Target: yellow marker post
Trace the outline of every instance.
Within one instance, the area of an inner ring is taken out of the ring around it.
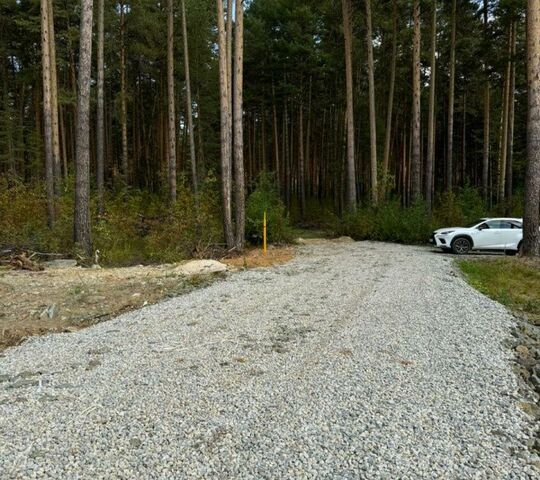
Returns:
[[[263,220],[263,252],[266,256],[267,250],[267,217],[266,210],[264,211]]]

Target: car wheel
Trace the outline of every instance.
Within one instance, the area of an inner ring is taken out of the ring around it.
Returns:
[[[505,255],[510,256],[515,256],[518,252],[518,250],[506,250],[504,251]]]
[[[452,249],[453,253],[460,255],[462,255],[466,254],[470,251],[472,246],[470,240],[464,237],[459,237],[452,242]]]

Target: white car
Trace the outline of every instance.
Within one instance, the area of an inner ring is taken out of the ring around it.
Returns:
[[[484,250],[503,251],[508,254],[515,254],[520,250],[523,237],[522,222],[522,218],[483,218],[463,227],[455,227],[438,229],[434,232],[430,241],[436,246],[445,251],[451,251],[456,254],[466,254],[472,250]]]

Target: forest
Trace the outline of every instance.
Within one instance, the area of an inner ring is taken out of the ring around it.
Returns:
[[[527,169],[528,94],[526,0],[244,0],[0,0],[0,250],[22,249],[93,257],[97,250],[104,265],[164,262],[236,249],[261,241],[263,212],[267,211],[270,241],[289,242],[293,227],[316,228],[358,238],[423,244],[433,228],[462,222],[484,215],[523,215],[527,198],[531,221],[538,226],[538,160]],[[530,250],[539,251],[537,237]]]

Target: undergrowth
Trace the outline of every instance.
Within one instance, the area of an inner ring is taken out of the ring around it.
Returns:
[[[170,208],[165,195],[130,189],[108,191],[105,200],[105,215],[97,216],[96,197],[91,197],[92,233],[93,244],[102,265],[124,265],[171,262],[193,257],[211,256],[223,246],[219,181],[210,175],[201,185],[199,217],[195,212],[194,199],[189,187],[181,181],[178,187],[178,199],[174,208]],[[289,243],[299,231],[301,236],[306,236],[306,230],[292,229],[291,224],[330,235],[347,235],[356,240],[372,240],[416,244],[425,243],[435,228],[461,225],[481,216],[501,215],[501,211],[486,212],[479,191],[469,188],[437,197],[432,214],[428,214],[425,203],[419,202],[405,209],[398,199],[390,199],[377,207],[361,206],[354,212],[338,216],[331,202],[307,200],[305,217],[300,221],[294,200],[289,214],[281,199],[271,174],[261,174],[246,201],[246,237],[251,244],[262,243],[263,215],[267,213],[268,241],[272,243]],[[29,251],[54,252],[73,256],[73,181],[68,181],[56,203],[56,222],[52,228],[47,227],[45,189],[42,183],[28,185],[15,181],[0,180],[0,250],[11,248]]]
[[[421,244],[426,243],[434,229],[445,227],[461,226],[482,217],[491,216],[518,216],[521,212],[517,209],[509,213],[504,211],[503,207],[489,211],[484,207],[483,200],[478,190],[471,188],[465,188],[456,193],[446,193],[436,197],[432,215],[429,214],[425,202],[420,201],[408,207],[403,207],[399,199],[391,199],[377,207],[360,207],[356,212],[345,214],[342,219],[334,219],[334,228],[337,234],[350,236],[356,240],[369,240],[384,241],[411,244]]]
[[[166,263],[207,254],[210,249],[222,242],[219,193],[216,179],[208,178],[201,187],[199,218],[195,212],[194,199],[188,187],[178,185],[177,204],[171,210],[164,196],[131,189],[106,193],[104,216],[98,216],[96,197],[91,197],[92,235],[93,247],[99,258],[99,263],[105,265],[131,265],[141,263]],[[45,191],[43,184],[26,185],[15,183],[0,185],[0,249],[12,249],[74,255],[73,234],[73,195],[72,182],[68,182],[56,203],[56,220],[52,228],[47,227]]]

